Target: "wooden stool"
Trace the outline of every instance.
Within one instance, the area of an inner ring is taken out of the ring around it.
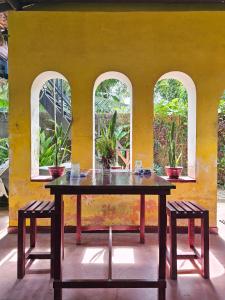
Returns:
[[[53,275],[53,262],[54,256],[53,252],[54,240],[54,221],[55,203],[51,201],[32,201],[18,211],[18,249],[17,272],[17,278],[20,279],[24,277],[25,273],[25,267],[28,260],[41,259],[51,259],[51,278]],[[35,246],[36,242],[36,234],[37,230],[36,221],[37,218],[51,218],[51,249],[50,253],[33,253],[31,252]],[[28,217],[30,220],[30,248],[25,252],[26,230],[26,220]],[[62,246],[63,242],[64,224],[63,219],[62,220]],[[62,252],[64,257],[64,247],[62,247]],[[62,201],[62,209],[64,211],[64,206]],[[62,210],[62,218],[63,218],[64,212]]]
[[[170,251],[167,250],[167,259],[169,263],[170,267],[170,275],[171,279],[177,279],[177,259],[199,259],[201,266],[201,273],[204,278],[209,278],[209,215],[207,210],[198,205],[194,202],[190,201],[182,201],[180,202],[177,201],[173,202],[167,202],[167,214],[170,220]],[[177,248],[176,223],[177,219],[188,219],[188,231],[189,247],[193,250],[194,254],[177,255]],[[195,232],[194,221],[197,217],[201,219],[201,255],[196,249],[194,243],[194,236]]]

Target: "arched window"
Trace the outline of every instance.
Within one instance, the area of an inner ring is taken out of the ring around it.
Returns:
[[[187,175],[192,178],[196,177],[195,171],[196,161],[196,91],[195,84],[189,76],[182,72],[174,71],[165,74],[159,78],[155,86],[154,93],[154,164],[156,172],[160,175],[164,175],[164,167],[169,164],[168,151],[169,144],[168,137],[168,133],[173,122],[175,123],[176,131],[176,157],[177,163],[183,166],[183,175]]]
[[[53,71],[49,71],[41,74],[34,80],[31,90],[31,174],[32,178],[41,175],[47,175],[48,173],[47,167],[59,164],[64,164],[70,161],[71,147],[70,129],[72,121],[71,102],[71,92],[69,84],[65,77],[61,74]],[[60,144],[60,146],[55,146]]]
[[[103,153],[104,149],[99,148],[100,139],[102,143],[105,134],[105,130],[108,126],[113,118],[115,111],[117,112],[116,119],[116,125],[114,133],[114,136],[116,140],[116,148],[113,152],[113,157],[111,166],[120,169],[131,169],[132,153],[131,148],[132,142],[132,86],[130,80],[124,74],[117,72],[106,72],[98,77],[94,84],[93,95],[93,168],[101,168],[103,161],[102,157],[104,157]],[[101,146],[104,146],[104,142]]]

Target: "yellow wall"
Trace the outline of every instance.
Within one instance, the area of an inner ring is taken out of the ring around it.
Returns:
[[[113,11],[82,10],[78,11],[49,12],[43,11],[9,12],[9,33],[10,115],[10,144],[11,148],[10,159],[10,226],[17,225],[17,209],[31,199],[50,199],[49,191],[44,189],[44,183],[30,181],[30,91],[33,80],[42,72],[52,70],[62,73],[68,80],[72,89],[72,101],[74,122],[72,132],[73,159],[80,162],[82,168],[90,168],[92,164],[92,97],[94,81],[102,72],[115,71],[124,73],[131,80],[133,87],[133,160],[142,159],[144,166],[152,166],[152,146],[153,88],[158,78],[163,74],[170,71],[182,71],[189,75],[197,86],[197,183],[179,183],[176,190],[172,192],[171,199],[188,199],[195,200],[210,209],[210,226],[216,226],[216,166],[217,144],[217,112],[218,100],[225,86],[225,12],[220,11],[203,12],[199,11],[134,11],[119,10]],[[84,220],[92,224],[113,222],[114,223],[132,224],[138,221],[138,198],[126,197],[126,201],[121,201],[121,197],[105,198],[88,196],[84,202]],[[66,224],[74,224],[75,208],[74,197],[66,201]],[[150,197],[148,204],[147,224],[156,224],[156,199]]]

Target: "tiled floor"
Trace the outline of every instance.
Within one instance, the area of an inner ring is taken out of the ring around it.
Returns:
[[[49,265],[49,261],[36,261],[31,267],[23,280],[16,280],[16,234],[10,234],[0,239],[0,300],[44,300],[53,299],[53,294],[52,283],[50,279],[48,271]],[[180,261],[179,268],[189,270],[187,275],[180,274],[177,281],[172,281],[168,279],[167,298],[169,300],[184,299],[225,300],[225,240],[217,235],[210,235],[210,258],[211,280],[204,280],[200,275],[195,272],[191,263]],[[113,234],[113,278],[154,278],[157,273],[157,259],[158,255],[157,246],[157,234],[147,234],[147,240],[145,245],[138,244],[138,234],[121,234]],[[63,276],[66,278],[107,278],[107,234],[100,233],[94,234],[83,234],[83,244],[76,247],[74,234],[65,234],[65,259],[63,263]],[[63,299],[84,300],[142,300],[157,299],[156,289],[91,289],[69,290],[63,289]],[[46,250],[49,244],[49,234],[39,234],[39,248]],[[180,251],[184,251],[186,247],[186,235],[178,235]]]
[[[15,234],[6,235],[6,230],[4,230],[8,223],[7,213],[0,211],[0,300],[49,300],[53,299],[53,295],[52,282],[49,275],[49,260],[35,261],[28,271],[23,280],[17,280],[16,273],[17,249],[16,251],[17,237]],[[187,274],[180,274],[177,281],[173,281],[168,278],[168,267],[167,270],[167,300],[225,300],[225,225],[218,221],[219,235],[210,235],[210,270],[211,276],[210,280],[206,280],[196,273],[191,263],[187,261],[179,261],[179,267],[182,273]],[[155,278],[157,273],[157,261],[158,257],[157,238],[157,234],[147,234],[146,244],[141,246],[138,242],[138,234],[113,234],[113,278]],[[66,278],[107,278],[107,260],[108,254],[107,249],[108,235],[103,233],[95,234],[83,234],[82,245],[76,247],[74,234],[65,234],[65,259],[63,262],[63,276]],[[63,289],[63,299],[67,300],[149,300],[157,299],[157,292],[153,289],[89,289],[69,290]],[[49,248],[49,234],[40,234],[38,246],[43,251]],[[225,219],[225,202],[220,194],[221,201],[218,202],[218,219]],[[179,249],[181,252],[187,249],[187,239],[186,235],[178,235]],[[197,243],[200,237],[197,234]]]

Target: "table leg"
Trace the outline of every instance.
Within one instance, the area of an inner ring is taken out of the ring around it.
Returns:
[[[108,249],[109,253],[108,260],[108,280],[112,280],[112,229],[110,225],[109,230],[109,236]]]
[[[53,256],[54,254],[54,260],[53,275],[54,281],[61,281],[62,279],[62,268],[61,263],[62,265],[61,258],[62,258],[61,253],[61,249],[62,225],[61,227],[62,217],[61,215],[62,211],[62,195],[60,194],[55,194],[55,206],[54,227],[54,251]],[[62,289],[57,287],[58,288],[54,287],[54,300],[61,300],[62,298]]]
[[[209,277],[209,224],[208,211],[205,216],[201,219],[201,262],[203,273],[204,278],[208,279]]]
[[[140,200],[140,243],[145,243],[145,195],[141,195]]]
[[[159,262],[158,279],[162,281],[165,281],[166,269],[166,231],[167,227],[166,208],[166,195],[159,195],[158,214],[158,225],[159,229],[158,229],[159,249]],[[158,293],[158,300],[165,300],[166,296],[166,289],[164,288],[159,288]]]
[[[18,279],[22,279],[24,277],[25,273],[25,264],[26,260],[25,253],[26,233],[26,218],[24,218],[23,213],[19,211],[18,214],[18,251],[17,270],[17,277]]]
[[[81,244],[81,195],[77,195],[77,220],[76,235],[76,243],[77,245]]]

